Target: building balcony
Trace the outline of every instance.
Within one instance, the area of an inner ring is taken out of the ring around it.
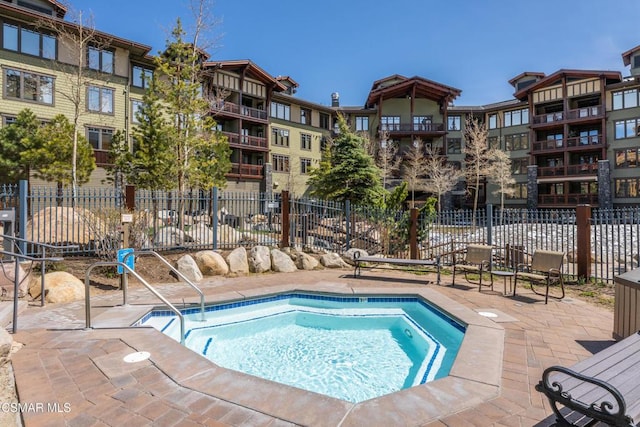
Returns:
[[[226,176],[234,178],[251,179],[263,179],[264,175],[263,173],[264,165],[245,164],[233,163],[230,171]]]
[[[240,135],[236,133],[228,132],[221,132],[227,137],[230,147],[233,148],[248,149],[254,151],[268,151],[268,146],[267,139],[263,137],[252,136],[246,135]]]
[[[584,136],[558,139],[535,141],[532,145],[532,150],[534,153],[563,151],[567,149],[571,151],[582,149],[587,149],[602,148],[604,145],[604,138],[600,135],[592,135],[588,136]]]
[[[227,117],[249,119],[254,122],[267,123],[268,121],[268,115],[265,110],[244,106],[229,102],[225,101],[217,104],[212,107],[212,112],[216,115]]]
[[[604,109],[600,106],[590,106],[566,111],[552,112],[533,116],[531,123],[533,127],[550,127],[561,124],[568,121],[575,122],[587,122],[600,120],[604,118]]]
[[[384,124],[379,127],[381,132],[387,131],[390,136],[406,136],[408,135],[423,136],[445,135],[445,128],[443,123],[425,123],[421,124],[413,123],[401,123],[397,124]]]
[[[597,194],[538,194],[538,203],[539,207],[574,207],[579,204],[589,204],[593,206],[598,206],[599,203]]]
[[[597,175],[598,166],[597,163],[585,163],[583,164],[579,164],[563,166],[549,167],[538,167],[538,178],[551,177],[573,176],[588,175]]]
[[[96,165],[100,167],[109,166],[113,165],[113,162],[111,158],[108,150],[104,150],[94,149],[94,154]]]

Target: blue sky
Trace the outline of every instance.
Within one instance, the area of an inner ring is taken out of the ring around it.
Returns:
[[[209,35],[217,41],[217,48],[208,50],[214,60],[249,59],[272,75],[289,75],[300,84],[297,97],[328,106],[332,92],[339,92],[341,105],[362,106],[374,81],[393,74],[422,77],[463,90],[462,95],[455,101],[455,105],[480,105],[512,99],[513,89],[507,81],[525,71],[552,73],[560,69],[614,70],[628,76],[629,69],[623,66],[620,54],[640,44],[640,0],[538,0],[534,2],[507,0],[445,0],[397,0],[390,2],[371,0],[324,0],[319,2],[306,0],[216,0],[212,12],[220,22]],[[151,46],[154,54],[164,48],[168,31],[180,16],[187,27],[192,18],[186,0],[71,0],[74,9],[92,13],[96,29]]]

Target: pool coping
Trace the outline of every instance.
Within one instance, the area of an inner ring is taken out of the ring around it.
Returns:
[[[448,377],[355,404],[227,369],[216,365],[204,357],[182,346],[177,342],[152,328],[127,328],[135,339],[123,338],[122,328],[112,331],[134,349],[151,353],[150,361],[175,381],[182,386],[240,406],[246,407],[295,424],[321,426],[389,425],[393,424],[418,425],[461,411],[498,396],[500,391],[505,332],[502,326],[430,288],[425,287],[405,288],[373,287],[345,286],[329,283],[317,283],[312,286],[284,285],[241,292],[231,292],[206,298],[209,303],[241,300],[282,293],[300,292],[327,293],[343,295],[372,295],[417,296],[421,297],[468,326],[458,354]],[[96,318],[94,324],[100,327],[125,327],[124,322],[133,323],[140,314],[149,310],[151,306],[114,307]],[[103,335],[110,336],[109,329],[93,329]]]

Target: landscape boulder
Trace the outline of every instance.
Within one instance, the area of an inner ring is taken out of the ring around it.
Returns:
[[[248,260],[249,266],[249,270],[254,273],[262,273],[271,270],[271,256],[269,248],[265,246],[255,246],[249,251]]]
[[[206,250],[195,253],[194,258],[196,263],[201,272],[204,276],[208,276],[225,275],[229,273],[229,267],[221,254],[211,250]]]
[[[358,252],[360,253],[360,256],[368,256],[368,252],[363,249],[351,248],[345,252],[343,253],[342,258],[345,262],[351,265],[354,265],[355,263],[354,261],[355,253]]]
[[[53,272],[45,274],[45,301],[48,303],[65,303],[83,299],[85,296],[85,285],[81,280],[69,273],[65,272]],[[30,285],[29,290],[30,296],[35,299],[40,297],[41,293],[41,284],[40,280],[33,280]]]
[[[271,249],[271,260],[272,268],[274,272],[293,272],[297,270],[296,266],[290,256],[283,252],[278,249]]]
[[[193,282],[198,282],[203,279],[203,275],[200,270],[195,260],[189,255],[185,255],[178,259],[176,263],[176,269],[188,279]]]
[[[324,267],[329,268],[347,268],[350,266],[336,253],[328,253],[320,256],[320,262]]]
[[[306,253],[302,252],[298,252],[295,262],[298,269],[303,270],[313,270],[318,268],[319,264],[318,260],[312,256]]]
[[[165,227],[161,227],[155,235],[154,238],[154,246],[167,247],[181,246],[186,242],[191,240],[190,236],[186,236],[184,232],[178,228],[173,226],[169,226]]]
[[[0,296],[7,298],[13,297],[14,293],[15,267],[15,261],[0,261]],[[29,277],[20,264],[18,267],[18,296],[23,297],[28,290],[29,284]]]
[[[238,247],[231,252],[226,258],[226,260],[229,266],[229,272],[234,275],[247,274],[249,273],[249,269],[247,253],[246,249],[243,247]]]

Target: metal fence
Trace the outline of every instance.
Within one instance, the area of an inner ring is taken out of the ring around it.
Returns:
[[[16,228],[16,235],[39,242],[59,245],[78,244],[78,249],[63,251],[65,255],[101,256],[108,259],[125,243],[130,247],[160,251],[217,249],[229,250],[239,246],[250,248],[257,245],[276,246],[294,246],[311,251],[329,251],[342,253],[351,248],[364,249],[367,253],[410,258],[410,210],[388,211],[314,199],[290,197],[287,193],[235,193],[217,190],[184,193],[168,192],[135,191],[130,201],[123,192],[105,188],[95,189],[79,188],[74,198],[70,191],[47,187],[34,187],[21,196],[16,186],[2,185],[0,189],[0,208],[26,212],[26,221]],[[422,212],[418,218],[416,242],[419,256],[425,258],[440,256],[446,264],[452,262],[452,254],[471,243],[485,243],[495,246],[495,264],[506,264],[510,251],[516,250],[524,259],[538,249],[557,250],[567,254],[564,270],[566,274],[577,276],[578,230],[575,210],[543,210],[507,209],[502,211],[489,207],[474,214],[464,210],[442,212],[437,214]],[[592,211],[589,225],[591,277],[610,282],[614,276],[640,266],[640,207]],[[18,209],[23,202],[29,209]],[[124,213],[130,214],[123,224]]]

